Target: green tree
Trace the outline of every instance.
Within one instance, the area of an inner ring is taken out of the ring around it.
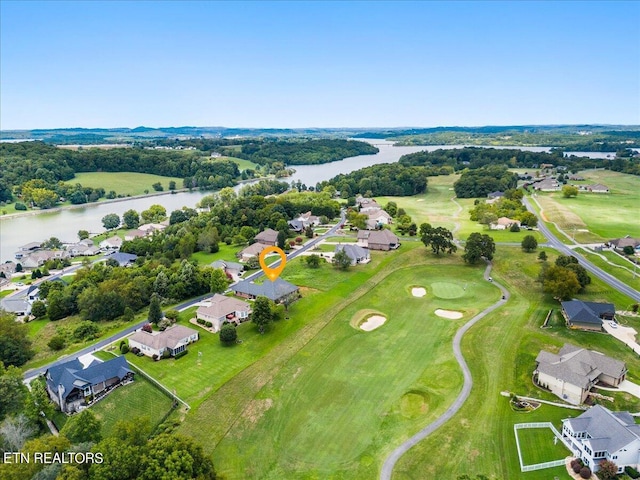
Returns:
[[[6,366],[20,366],[24,364],[33,357],[34,353],[31,348],[31,343],[28,337],[28,329],[27,325],[21,324],[15,322],[15,316],[5,311],[0,309],[0,361]]]
[[[172,180],[170,181],[169,182],[169,187],[168,187],[170,191],[172,191],[176,190],[176,182]]]
[[[110,213],[112,214],[108,214],[102,218],[102,222],[105,229],[110,230],[117,228],[120,224],[120,219],[118,215],[114,213]]]
[[[65,346],[65,339],[63,336],[59,335],[54,335],[49,341],[47,345],[51,350],[56,351],[62,350]]]
[[[273,321],[273,317],[271,305],[271,301],[266,297],[262,296],[258,296],[255,301],[253,306],[252,317],[252,322],[257,325],[260,333],[263,334],[266,326]]]
[[[2,362],[0,362],[0,421],[2,421],[6,416],[19,413],[22,409],[28,393],[27,387],[23,382],[23,376],[21,371],[15,366],[10,366],[5,368]]]
[[[463,254],[463,258],[466,263],[472,264],[476,264],[484,258],[487,260],[492,260],[495,252],[495,244],[492,237],[488,235],[475,232],[469,235],[465,244],[465,253]]]
[[[426,247],[430,246],[434,254],[438,255],[445,252],[451,254],[457,251],[457,247],[453,242],[453,237],[452,232],[443,227],[433,228],[429,223],[423,223],[420,227],[420,233],[422,241]]]
[[[128,209],[130,210],[125,211],[123,215],[123,220],[124,226],[128,229],[134,229],[139,226],[140,218],[138,212],[132,209]]]
[[[320,264],[320,257],[316,254],[311,254],[313,255],[306,256],[305,259],[306,264],[311,268],[319,268]]]
[[[30,389],[26,397],[24,412],[29,419],[35,424],[38,424],[42,427],[46,427],[46,423],[43,417],[43,413],[46,418],[51,418],[56,410],[56,407],[50,399],[46,387],[46,383],[43,377],[39,377],[31,382]]]
[[[167,275],[164,271],[160,271],[157,275],[154,281],[153,286],[153,291],[162,298],[166,298],[168,293],[169,284],[169,280]]]
[[[576,197],[578,194],[578,188],[574,186],[570,185],[564,185],[562,188],[562,194],[565,198]]]
[[[531,252],[537,249],[538,243],[534,236],[532,235],[526,235],[523,239],[521,243],[521,248],[526,252]]]
[[[149,312],[148,319],[150,323],[157,324],[163,317],[161,308],[160,299],[157,294],[154,293],[151,297],[149,308]]]
[[[345,251],[341,249],[334,254],[333,260],[333,264],[335,268],[342,270],[347,270],[351,265],[351,259]]]
[[[60,433],[68,438],[72,442],[75,444],[85,442],[91,442],[98,443],[102,438],[102,423],[90,409],[85,409],[80,413],[69,418]]]
[[[393,217],[395,217],[396,216],[398,207],[397,208],[397,203],[392,201],[389,201],[384,208],[384,209],[387,213]]]
[[[79,240],[83,240],[89,238],[89,232],[86,230],[79,230],[77,234],[79,239]]]
[[[94,339],[98,335],[100,330],[98,326],[94,323],[90,321],[83,321],[75,328],[73,332],[73,336],[76,340],[81,341]]]
[[[211,292],[216,293],[223,293],[227,288],[229,284],[229,281],[225,273],[222,269],[216,268],[211,273],[211,280],[210,282]]]
[[[158,223],[163,221],[167,219],[167,215],[166,210],[163,206],[156,204],[149,206],[149,209],[145,210],[141,212],[141,218],[144,223]]]
[[[141,459],[141,469],[140,480],[156,480],[161,478],[186,480],[190,479],[205,480],[215,480],[216,476],[213,464],[210,458],[204,454],[203,448],[192,439],[181,435],[164,433],[156,436],[151,439],[144,450],[144,454]]]
[[[235,343],[237,339],[237,331],[235,326],[231,324],[226,324],[221,327],[220,334],[220,340],[223,344],[228,345]]]
[[[618,474],[617,471],[618,467],[614,462],[607,460],[603,460],[605,461],[600,462],[599,467],[597,474],[600,480],[612,480],[616,479]]]
[[[314,234],[313,228],[311,226],[307,226],[305,229],[305,236],[310,239],[313,238]]]
[[[47,309],[45,303],[39,300],[37,300],[32,304],[32,308],[31,313],[33,317],[37,319],[45,316],[47,312]]]
[[[548,257],[545,251],[540,251],[539,256],[538,254],[538,259],[541,261],[546,262]]]
[[[278,233],[277,238],[277,243],[276,243],[279,248],[284,250],[285,249],[286,239],[286,234],[284,231],[280,230]]]
[[[571,299],[574,295],[580,291],[581,286],[575,273],[567,268],[555,265],[553,265],[543,270],[542,275],[543,292],[551,294],[555,298],[563,300]]]
[[[537,226],[538,222],[538,219],[536,215],[528,211],[521,214],[520,218],[521,220],[521,224],[532,228]]]

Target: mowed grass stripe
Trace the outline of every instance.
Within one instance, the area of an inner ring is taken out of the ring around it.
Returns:
[[[150,174],[127,172],[87,172],[85,173],[76,173],[74,178],[65,183],[73,185],[80,183],[83,187],[103,188],[107,191],[114,190],[117,194],[126,195],[143,195],[145,191],[154,192],[152,185],[158,182],[161,183],[165,191],[168,191],[170,181],[176,181],[176,188],[182,188],[182,178],[176,177],[169,177]]]
[[[521,429],[516,431],[518,437],[522,458],[524,465],[530,465],[548,462],[562,459],[572,454],[562,442],[556,438],[553,432],[550,428],[536,428],[532,429]]]

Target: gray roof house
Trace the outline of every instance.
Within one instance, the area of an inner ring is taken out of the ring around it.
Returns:
[[[349,244],[340,244],[335,246],[335,253],[340,251],[344,251],[351,260],[351,265],[353,266],[360,263],[366,263],[370,261],[370,257],[368,249],[362,247],[357,245]]]
[[[218,268],[223,270],[228,273],[238,275],[244,272],[244,265],[240,263],[223,260],[218,260],[209,264],[214,268]]]
[[[120,356],[104,362],[94,361],[86,367],[77,359],[50,367],[44,374],[48,392],[53,401],[58,405],[63,412],[73,412],[86,405],[97,398],[105,395],[116,386],[133,379],[134,372],[130,368],[124,356]]]
[[[246,247],[242,250],[237,253],[236,255],[240,260],[245,262],[253,257],[257,257],[267,246],[267,245],[260,243],[256,242]]]
[[[600,463],[605,460],[615,463],[618,468],[618,473],[622,473],[625,467],[630,467],[636,469],[640,468],[640,425],[636,424],[632,415],[627,412],[614,412],[600,405],[595,405],[578,417],[563,420],[562,436],[566,443],[570,445],[574,455],[582,460],[594,473],[600,469]]]
[[[2,299],[1,305],[4,310],[15,315],[20,316],[30,315],[31,311],[31,304],[27,301],[26,297],[11,297],[9,298]]]
[[[398,237],[390,231],[386,229],[381,230],[358,230],[357,243],[359,246],[368,248],[371,250],[381,250],[386,251],[396,249],[401,245]]]
[[[260,243],[264,245],[275,246],[277,242],[278,232],[269,228],[257,234],[254,238],[255,242]]]
[[[281,303],[287,300],[296,299],[299,297],[299,288],[296,286],[278,277],[275,281],[265,280],[262,284],[258,284],[245,280],[230,287],[237,295],[245,298],[254,299],[260,296],[264,296],[277,303]]]
[[[116,252],[109,256],[106,260],[114,260],[118,262],[119,266],[128,266],[134,263],[138,257],[134,254],[125,253],[121,252]]]
[[[588,302],[577,300],[566,301],[561,302],[562,312],[566,320],[567,324],[570,328],[580,328],[578,329],[601,331],[603,320],[613,320],[615,317],[615,306],[610,303]]]
[[[569,344],[565,344],[557,355],[546,351],[540,351],[536,359],[537,366],[534,372],[534,377],[538,385],[549,390],[556,395],[569,403],[577,405],[582,404],[586,399],[592,387],[598,383],[604,383],[616,388],[625,379],[627,368],[624,362],[606,356],[598,352],[592,351]]]
[[[168,351],[170,356],[174,356],[179,353],[187,349],[187,345],[196,341],[199,339],[199,334],[196,330],[180,325],[175,325],[163,331],[150,333],[140,330],[132,334],[129,338],[129,348],[137,347],[144,354],[151,357],[155,355],[158,357],[162,356],[165,351]]]

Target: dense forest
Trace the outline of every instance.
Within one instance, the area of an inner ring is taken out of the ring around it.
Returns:
[[[490,165],[481,167],[476,169],[464,171],[459,180],[454,183],[454,190],[458,198],[468,198],[485,197],[490,193],[496,191],[504,191],[517,188],[517,175],[509,170],[505,167],[497,165]]]
[[[427,188],[427,177],[452,173],[453,169],[446,167],[412,167],[397,163],[391,164],[381,164],[363,168],[348,174],[341,174],[327,181],[319,183],[316,188],[321,190],[328,186],[332,186],[339,192],[343,199],[360,194],[367,196],[377,196],[384,195],[401,196],[414,195],[425,192]]]
[[[341,160],[348,157],[378,153],[378,149],[372,145],[364,142],[338,139],[322,139],[320,140],[294,141],[266,141],[243,144],[240,152],[235,156],[263,165],[278,162],[288,165],[321,164]]]

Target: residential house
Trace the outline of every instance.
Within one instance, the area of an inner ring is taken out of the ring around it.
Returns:
[[[137,229],[133,229],[126,232],[125,231],[124,239],[125,241],[129,241],[133,240],[137,238],[144,238],[147,234],[147,233],[141,230]]]
[[[584,188],[587,192],[594,193],[610,193],[610,192],[609,188],[605,185],[601,184],[594,184],[592,185],[588,185],[584,186]]]
[[[5,274],[5,278],[10,278],[12,274],[16,272],[16,263],[12,261],[7,261],[7,262],[0,264],[0,272]]]
[[[391,216],[385,211],[381,209],[365,212],[368,218],[367,221],[367,229],[371,230],[379,228],[384,225],[392,224],[393,220]]]
[[[572,174],[567,178],[571,181],[584,181],[585,179],[585,178],[579,175],[575,174]]]
[[[275,246],[277,243],[278,232],[269,228],[257,234],[254,239],[256,243],[258,243],[269,246]]]
[[[170,356],[174,356],[179,353],[187,349],[187,345],[196,341],[200,338],[197,331],[190,328],[179,325],[176,325],[163,331],[150,333],[140,330],[132,334],[129,338],[129,349],[136,347],[145,355],[158,358],[162,357],[165,351],[168,351]]]
[[[636,424],[633,416],[628,412],[614,412],[600,405],[595,405],[577,417],[563,420],[562,436],[566,443],[570,444],[574,455],[579,458],[594,472],[598,472],[601,462],[607,460],[614,463],[617,467],[617,473],[622,473],[627,466],[637,470],[640,469],[640,425]]]
[[[350,244],[340,244],[335,246],[335,253],[340,251],[344,251],[351,260],[351,266],[362,263],[367,263],[370,261],[370,257],[369,250],[358,245]]]
[[[24,245],[20,247],[19,246],[19,250],[15,255],[15,259],[20,259],[28,255],[32,252],[40,248],[41,248],[42,244],[41,242],[31,242],[29,243]]]
[[[244,267],[241,263],[231,262],[224,260],[218,260],[209,264],[214,268],[218,268],[223,270],[226,274],[230,275],[234,278],[240,277],[244,271]]]
[[[71,257],[84,256],[90,256],[100,254],[102,249],[98,246],[89,246],[85,244],[81,243],[73,244],[67,246],[67,251]]]
[[[566,301],[561,302],[562,312],[569,327],[579,329],[597,331],[601,331],[603,320],[614,320],[615,316],[615,306],[610,303],[588,302],[577,300]]]
[[[124,356],[120,356],[104,362],[94,361],[86,367],[77,359],[53,366],[46,370],[45,375],[47,390],[51,398],[59,407],[62,412],[68,413],[77,411],[86,405],[105,395],[115,387],[133,380],[134,373],[130,368]]]
[[[640,239],[630,237],[629,235],[624,237],[611,240],[608,243],[614,248],[618,251],[622,253],[625,247],[631,246],[636,252],[640,251]]]
[[[511,219],[507,217],[499,217],[495,222],[491,223],[490,228],[493,230],[503,230],[510,229],[514,224],[520,227],[521,223],[519,220]]]
[[[147,236],[151,235],[155,232],[164,230],[167,226],[159,223],[150,223],[148,224],[139,225],[138,230],[144,232]]]
[[[245,262],[252,258],[260,255],[260,253],[268,246],[261,243],[255,243],[250,245],[237,253],[236,256],[239,258],[241,262]]]
[[[357,237],[357,245],[373,250],[379,250],[386,251],[396,249],[401,245],[398,237],[389,230],[384,229],[382,230],[359,230]]]
[[[31,305],[25,297],[10,297],[2,299],[1,307],[7,312],[15,314],[17,316],[26,316],[31,314]]]
[[[29,303],[32,303],[39,299],[39,286],[35,285],[30,285],[27,290],[26,294],[26,298]]]
[[[299,298],[299,288],[296,286],[278,277],[275,281],[266,280],[261,284],[257,284],[247,280],[242,281],[232,286],[231,289],[237,295],[243,298],[254,299],[260,296],[264,296],[277,303],[284,303]]]
[[[356,195],[356,205],[360,210],[361,212],[364,207],[365,211],[369,208],[374,209],[378,209],[382,208],[376,201],[375,199],[364,197],[360,195]]]
[[[500,191],[496,191],[488,194],[487,197],[489,199],[496,199],[504,197],[504,192]]]
[[[289,229],[295,232],[296,233],[300,233],[304,231],[306,227],[305,227],[303,222],[299,220],[295,219],[288,221],[288,223]]]
[[[21,263],[23,267],[28,268],[34,269],[40,267],[47,261],[51,259],[60,259],[67,258],[69,255],[67,251],[63,250],[37,250],[27,256],[22,258]]]
[[[122,245],[123,241],[121,237],[117,236],[112,236],[100,242],[100,246],[106,253],[111,252],[118,251]]]
[[[248,303],[235,298],[219,294],[215,294],[214,296],[207,300],[202,301],[196,312],[196,318],[211,322],[215,332],[219,331],[222,325],[226,321],[238,324],[247,320],[251,311],[250,305]]]
[[[591,388],[598,383],[603,383],[612,387],[616,387],[625,379],[627,368],[624,362],[613,359],[598,352],[592,351],[569,344],[565,344],[556,355],[546,351],[540,351],[536,359],[536,368],[534,372],[534,379],[540,386],[549,390],[557,396],[571,404],[578,405],[583,404],[589,394]]]
[[[138,257],[134,254],[125,253],[121,252],[116,252],[109,256],[107,262],[112,260],[117,262],[121,266],[130,266],[135,262]]]
[[[531,185],[534,190],[546,192],[544,191],[557,191],[561,190],[561,186],[557,180],[552,178],[545,178],[536,182]]]

